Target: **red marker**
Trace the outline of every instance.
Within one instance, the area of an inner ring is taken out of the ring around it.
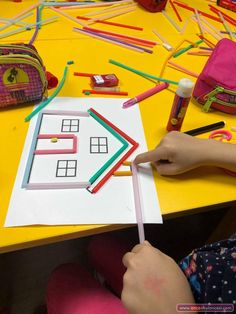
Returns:
[[[185,78],[184,78],[179,81],[178,88],[175,95],[172,107],[167,126],[167,131],[180,131],[189,103],[194,85],[194,82],[189,79]]]

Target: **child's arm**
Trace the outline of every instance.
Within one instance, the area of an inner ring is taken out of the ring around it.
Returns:
[[[162,175],[173,175],[185,172],[194,168],[207,165],[220,167],[234,171],[236,171],[236,145],[222,142],[211,139],[201,139],[190,136],[180,132],[173,131],[167,134],[161,141],[154,150],[138,155],[134,161],[136,163],[153,162],[158,172]]]
[[[142,244],[136,245],[131,252],[126,253],[123,258],[123,263],[128,268],[123,278],[123,289],[121,299],[130,314],[154,314],[158,313],[163,314],[170,314],[177,313],[176,306],[180,303],[195,303],[189,284],[185,276],[177,264],[171,258],[152,246],[146,241]],[[188,314],[187,310],[185,313]]]

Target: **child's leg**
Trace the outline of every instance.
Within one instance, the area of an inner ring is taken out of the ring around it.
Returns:
[[[46,300],[47,298],[47,304],[48,314],[121,314],[128,314],[127,310],[124,307],[119,299],[102,286],[93,278],[89,272],[77,264],[64,264],[66,265],[59,266],[52,274],[48,282]]]
[[[110,234],[102,234],[97,236],[92,237],[88,249],[88,256],[91,266],[97,271],[105,278],[106,282],[113,291],[120,297],[123,285],[123,276],[126,270],[122,262],[122,259],[125,253],[127,253],[132,247],[132,245],[128,245],[127,242],[114,236]]]

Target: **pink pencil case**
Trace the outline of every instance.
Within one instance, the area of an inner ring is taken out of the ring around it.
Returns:
[[[228,39],[224,38],[218,42],[213,51],[202,71],[198,78],[194,88],[193,95],[197,102],[203,105],[203,111],[207,112],[211,109],[215,109],[221,111],[231,114],[236,114],[236,43]]]
[[[5,107],[22,104],[41,101],[44,96],[46,96],[47,90],[47,81],[45,69],[42,60],[34,46],[26,44],[2,44],[0,48],[0,108]]]

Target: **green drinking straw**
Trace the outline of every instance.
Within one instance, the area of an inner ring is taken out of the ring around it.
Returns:
[[[105,128],[114,136],[123,144],[121,148],[102,166],[89,180],[89,181],[92,185],[102,173],[119,157],[128,146],[128,144],[124,138],[119,134],[105,122],[101,119],[94,113],[92,111],[88,110],[89,114],[99,123]]]
[[[49,97],[43,102],[37,106],[35,110],[33,111],[25,118],[25,122],[26,122],[30,121],[33,116],[34,116],[45,107],[55,98],[62,88],[65,82],[65,80],[67,76],[68,71],[68,67],[66,66],[64,70],[63,76],[61,81],[56,89],[53,94]]]
[[[192,45],[191,43],[190,45],[176,52],[173,56],[174,58],[177,57],[187,51],[194,47],[193,43]],[[195,45],[198,45],[204,41],[202,40],[200,40],[196,42],[195,41]]]
[[[110,59],[109,58],[109,63],[116,65],[130,71],[147,78],[153,79],[157,81],[167,82],[167,83],[171,84],[178,85],[178,82],[162,78],[149,74],[146,73],[135,69],[118,62],[114,60]]]

